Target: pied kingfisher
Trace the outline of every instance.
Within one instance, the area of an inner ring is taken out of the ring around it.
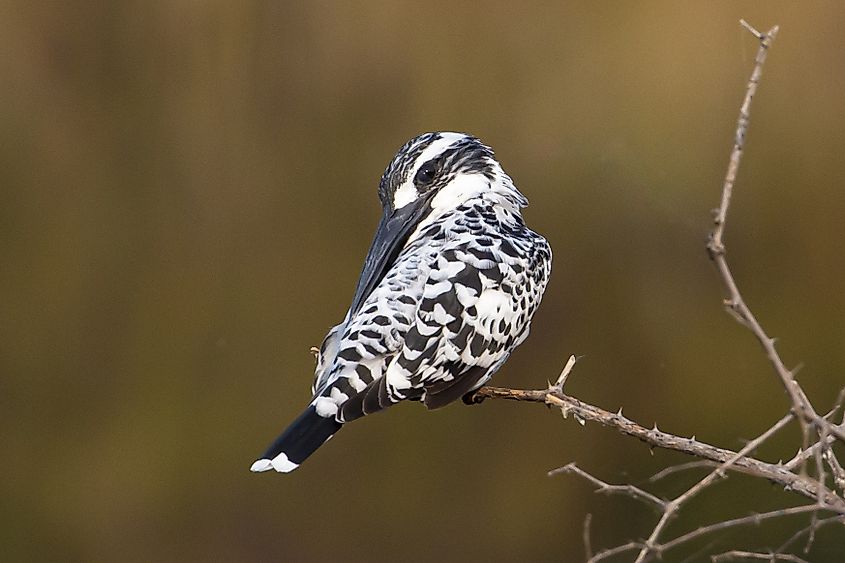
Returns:
[[[525,226],[520,210],[529,203],[495,159],[491,149],[469,134],[441,132],[422,134],[405,143],[387,167],[378,186],[383,213],[365,262],[351,305],[343,321],[330,330],[319,349],[311,403],[252,466],[251,471],[291,472],[345,424],[406,399],[421,401],[432,410],[462,397],[466,398],[490,379],[528,334],[531,319],[540,302],[551,270],[551,250],[546,240]]]

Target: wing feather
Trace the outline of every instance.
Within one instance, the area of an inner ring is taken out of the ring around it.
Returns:
[[[347,422],[384,409],[402,400],[421,399],[428,408],[440,408],[462,397],[486,383],[528,333],[530,322],[548,278],[548,247],[544,241],[529,241],[520,249],[500,236],[481,237],[468,235],[454,238],[427,250],[427,258],[415,261],[413,269],[404,271],[404,279],[416,279],[405,291],[397,291],[394,281],[377,289],[359,313],[349,321],[346,331],[359,330],[360,338],[351,353],[342,342],[337,356],[341,367],[332,377],[357,378],[355,390],[339,408],[338,421]],[[368,366],[379,365],[368,381],[353,374],[356,352]],[[402,323],[397,324],[389,311],[402,304]],[[375,344],[369,337],[381,336]],[[403,268],[401,259],[396,267]],[[349,341],[346,333],[343,342]]]

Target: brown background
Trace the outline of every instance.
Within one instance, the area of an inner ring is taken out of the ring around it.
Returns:
[[[742,290],[790,364],[805,363],[799,379],[822,412],[845,380],[843,92],[845,88],[845,10],[839,2],[681,3],[405,3],[119,2],[79,6],[0,3],[0,417],[0,544],[8,560],[514,560],[580,559],[582,518],[593,512],[593,546],[608,546],[648,534],[655,515],[628,499],[600,497],[575,477],[546,478],[545,471],[572,461],[610,481],[640,483],[654,471],[684,459],[590,425],[583,428],[539,406],[496,403],[431,412],[409,404],[351,425],[293,475],[252,475],[249,464],[307,401],[314,362],[308,351],[344,313],[379,213],[375,190],[383,167],[406,139],[425,130],[470,131],[494,147],[501,162],[531,201],[526,221],[550,240],[556,255],[552,280],[529,339],[494,380],[500,385],[538,387],[555,378],[569,353],[584,355],[567,387],[571,393],[642,422],[736,449],[786,411],[785,395],[752,336],[721,310],[722,289],[703,248],[712,207],[716,207],[740,101],[757,45],[736,23],[743,16],[762,29],[781,24],[754,109],[748,147],[727,229],[729,256]],[[672,535],[720,518],[786,506],[800,499],[737,476],[696,500],[670,529]],[[758,547],[776,545],[792,527],[786,522],[735,532],[716,545],[729,548],[746,539]],[[814,561],[836,561],[845,541],[840,529],[820,533]],[[792,456],[793,430],[761,452],[769,459]],[[692,473],[666,482],[657,492],[675,495],[690,483]]]

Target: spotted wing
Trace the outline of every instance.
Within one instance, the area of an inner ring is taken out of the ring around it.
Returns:
[[[432,258],[415,317],[404,335],[402,347],[388,363],[384,375],[343,405],[340,418],[346,422],[406,399],[420,399],[430,408],[439,408],[482,386],[504,362],[513,350],[527,336],[531,317],[538,304],[548,276],[548,248],[544,243],[520,249],[503,239],[488,237],[451,245]]]

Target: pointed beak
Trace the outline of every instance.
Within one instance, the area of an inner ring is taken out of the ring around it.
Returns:
[[[350,309],[350,317],[359,311],[364,302],[378,285],[397,258],[411,234],[418,225],[430,211],[427,198],[421,198],[396,210],[392,210],[386,207],[379,224],[373,241],[366,258],[365,262]]]

